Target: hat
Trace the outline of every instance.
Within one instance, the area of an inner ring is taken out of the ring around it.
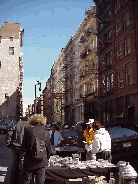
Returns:
[[[94,119],[89,119],[89,121],[85,124],[90,124],[94,122]]]

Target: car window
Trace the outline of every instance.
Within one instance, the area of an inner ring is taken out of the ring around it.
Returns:
[[[108,127],[107,129],[110,134],[110,135],[112,139],[115,138],[120,138],[124,136],[127,136],[138,135],[138,133],[132,130],[127,128],[117,127]]]
[[[75,131],[62,131],[62,135],[63,137],[67,137],[72,136],[70,137],[77,136],[77,132]]]

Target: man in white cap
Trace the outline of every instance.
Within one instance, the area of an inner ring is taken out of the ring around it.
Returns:
[[[91,151],[92,148],[93,138],[95,134],[94,130],[93,129],[93,125],[94,119],[88,119],[90,120],[86,123],[88,126],[86,130],[85,130],[83,134],[86,140],[85,144],[85,148],[87,151],[86,160],[92,160],[93,159]]]

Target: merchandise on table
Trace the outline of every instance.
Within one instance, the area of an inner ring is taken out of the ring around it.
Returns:
[[[71,157],[65,157],[63,158],[58,156],[60,155],[56,155],[50,156],[49,162],[49,166],[57,166],[61,167],[65,166],[70,168],[73,169],[79,168],[81,169],[85,169],[89,167],[90,168],[110,168],[117,167],[117,166],[113,164],[108,162],[108,160],[99,159],[98,161],[94,160],[82,161],[80,161],[78,157],[80,156],[77,154],[73,154],[73,158]]]

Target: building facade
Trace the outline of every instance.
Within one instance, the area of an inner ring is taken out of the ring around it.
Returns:
[[[98,40],[97,50],[98,50],[97,54],[99,59],[99,88],[100,86],[99,96],[101,100],[99,100],[100,114],[99,118],[102,123],[117,123],[115,122],[138,123],[137,100],[137,70],[138,72],[137,63],[137,34],[138,34],[137,30],[138,24],[137,17],[138,9],[137,11],[138,2],[135,0],[134,1],[128,0],[95,0],[97,10],[96,8],[97,28],[98,28],[96,33]]]
[[[0,87],[0,116],[2,120],[6,119],[14,120],[18,121],[22,116],[23,111],[22,98],[22,90],[23,72],[23,68],[22,57],[21,48],[23,45],[23,35],[24,31],[20,26],[20,24],[16,23],[11,23],[5,22],[3,26],[1,26],[0,35]]]
[[[52,124],[54,121],[54,94],[53,96],[54,92],[54,88],[53,84],[54,78],[54,74],[53,65],[51,69],[51,74],[49,78],[46,82],[46,114],[47,122],[48,124]]]
[[[54,115],[53,113],[54,118],[54,122],[60,122],[64,123],[64,108],[63,108],[65,100],[64,101],[65,96],[64,98],[65,91],[64,93],[65,89],[64,74],[64,68],[63,70],[64,62],[63,60],[64,56],[64,49],[62,49],[60,55],[57,60],[53,65],[53,84],[54,90],[52,96],[53,94],[54,100]]]
[[[134,123],[138,124],[138,68],[138,43],[137,39],[138,33],[138,17],[137,19],[138,11],[138,1],[134,0],[133,1],[129,0],[119,0],[117,1],[113,0],[111,1],[112,15],[112,30],[113,34],[112,45],[113,61],[114,65],[113,69],[114,75],[114,89],[115,103],[116,110],[115,108],[116,121],[121,121],[129,123]]]
[[[65,114],[65,123],[71,125],[73,125],[75,121],[75,112],[74,89],[74,76],[75,78],[74,71],[75,71],[74,66],[75,51],[74,46],[74,42],[73,37],[71,37],[64,50],[65,55],[64,58],[64,73],[65,95],[64,94],[65,98],[64,108]]]

